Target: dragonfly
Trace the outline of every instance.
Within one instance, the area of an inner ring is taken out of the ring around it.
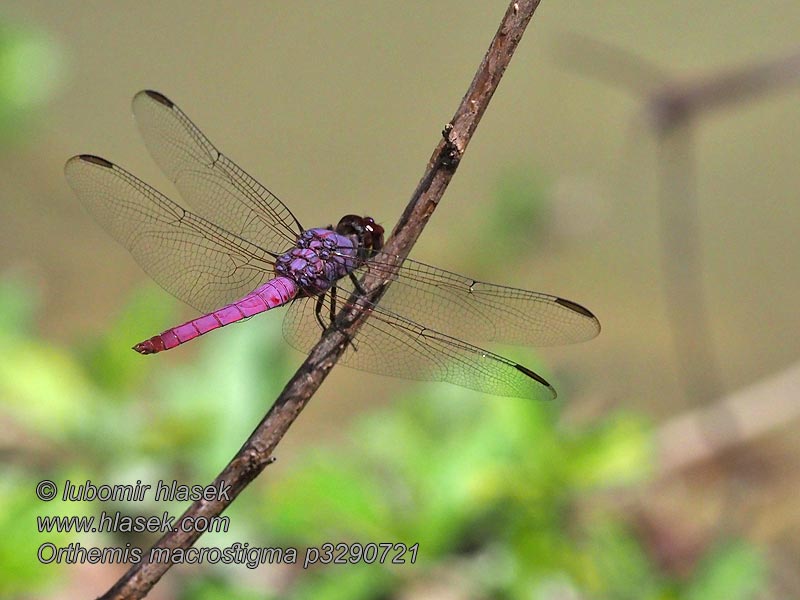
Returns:
[[[159,92],[144,89],[131,101],[135,119],[149,153],[195,212],[191,212],[111,161],[86,153],[69,158],[65,166],[66,179],[90,215],[132,254],[141,267],[164,289],[203,314],[137,344],[132,348],[143,355],[166,351],[222,327],[279,307],[289,307],[283,322],[283,337],[295,348],[307,354],[327,328],[337,326],[338,311],[354,305],[372,313],[349,342],[339,363],[369,372],[412,379],[447,382],[493,395],[539,399],[556,398],[555,388],[533,370],[476,345],[486,343],[544,346],[587,341],[600,333],[599,320],[584,306],[561,297],[483,282],[410,259],[397,266],[393,257],[383,252],[384,229],[369,216],[346,215],[334,226],[305,229],[285,204],[218,149],[175,103]],[[360,282],[367,272],[392,283],[378,303],[365,300]]]

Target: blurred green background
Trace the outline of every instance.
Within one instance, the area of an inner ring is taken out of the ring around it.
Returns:
[[[232,532],[203,537],[200,545],[315,546],[325,541],[421,543],[416,566],[333,566],[308,572],[288,567],[203,566],[174,568],[155,589],[153,598],[363,597],[436,598],[740,598],[800,596],[800,516],[792,492],[800,484],[796,420],[685,471],[664,473],[659,462],[664,422],[720,399],[687,397],[667,315],[656,199],[658,146],[643,116],[641,98],[585,76],[602,57],[564,51],[565,33],[578,33],[618,46],[677,75],[698,75],[796,52],[800,4],[713,2],[542,2],[441,205],[413,253],[415,258],[482,279],[562,295],[591,307],[604,325],[601,336],[585,345],[544,350],[502,348],[503,353],[541,368],[560,391],[559,401],[546,406],[483,396],[445,385],[423,386],[337,367],[277,450],[278,461],[232,506]],[[41,504],[32,493],[38,479],[123,483],[163,479],[206,484],[236,451],[302,358],[280,339],[280,312],[261,316],[159,357],[141,358],[129,346],[194,314],[150,283],[129,256],[83,212],[63,179],[63,162],[74,153],[98,153],[175,197],[175,193],[147,155],[130,116],[129,99],[143,87],[162,91],[179,104],[221,149],[284,200],[308,228],[335,222],[345,213],[369,214],[390,228],[404,207],[435,144],[465,91],[507,5],[503,2],[372,3],[11,2],[0,8],[0,350],[0,416],[5,428],[0,597],[83,598],[103,592],[124,570],[120,565],[39,565],[34,556],[42,541],[99,546],[153,543],[149,537],[36,534],[35,515],[179,512],[183,505]],[[797,333],[800,119],[795,88],[711,114],[696,122],[697,217],[711,342],[725,392],[733,392],[794,365],[800,352]]]

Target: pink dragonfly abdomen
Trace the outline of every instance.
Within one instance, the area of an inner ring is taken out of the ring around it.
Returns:
[[[142,354],[152,354],[173,348],[208,332],[224,326],[283,305],[291,300],[297,295],[299,288],[295,282],[286,277],[276,277],[256,289],[251,293],[239,300],[212,312],[161,333],[135,345],[133,349]]]

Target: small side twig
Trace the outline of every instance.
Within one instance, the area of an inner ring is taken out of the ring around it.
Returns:
[[[429,161],[426,170],[409,203],[383,250],[394,257],[398,266],[407,256],[439,202],[459,163],[540,0],[514,0],[510,5],[469,88]],[[182,531],[181,525],[199,517],[211,518],[220,515],[247,485],[271,462],[271,455],[278,443],[329,373],[346,348],[348,341],[368,317],[368,313],[355,305],[345,314],[340,327],[326,332],[288,383],[267,414],[232,460],[213,482],[230,486],[229,499],[201,500],[191,505],[177,521],[175,529],[164,535],[150,550],[188,548],[202,535],[198,531]],[[149,553],[145,553],[142,561],[134,565],[100,598],[104,600],[143,598],[172,565],[168,562],[152,561]],[[388,282],[368,274],[362,283],[367,298],[375,303],[385,291]]]

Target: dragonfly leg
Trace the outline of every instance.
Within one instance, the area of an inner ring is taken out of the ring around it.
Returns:
[[[337,308],[337,287],[335,283],[330,288],[331,301],[330,308],[330,322],[335,324],[335,319]]]
[[[351,272],[348,274],[357,292],[362,295],[365,295],[366,292],[355,275]]]
[[[315,306],[315,317],[323,332],[328,328],[323,321],[321,316],[324,303],[324,298],[325,294],[319,294],[316,301]]]
[[[337,287],[335,283],[330,288],[331,303],[330,306],[330,323],[338,329],[335,318],[337,310]],[[322,309],[322,301],[324,298],[324,294],[319,296],[315,311],[318,322],[322,325],[321,313]],[[353,339],[348,336],[347,343],[352,347],[354,351],[357,351],[357,347]]]

